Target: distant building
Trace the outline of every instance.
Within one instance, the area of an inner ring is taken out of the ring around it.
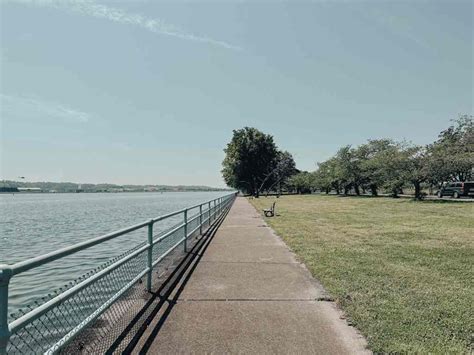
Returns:
[[[0,187],[0,193],[10,193],[19,192],[18,188],[16,187]]]
[[[19,192],[42,192],[42,189],[38,187],[19,187],[17,188]]]

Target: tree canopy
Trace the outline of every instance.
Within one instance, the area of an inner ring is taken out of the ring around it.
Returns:
[[[280,151],[277,147],[272,136],[264,133],[254,128],[245,127],[242,129],[234,130],[232,138],[230,142],[224,150],[225,154],[222,172],[225,182],[229,186],[258,197],[261,192],[270,189],[281,188],[281,184],[296,171],[295,163],[290,153],[285,151]]]
[[[396,142],[390,139],[369,140],[366,144],[357,147],[345,146],[340,149],[335,156],[322,163],[318,163],[318,169],[315,173],[314,186],[326,192],[334,190],[338,193],[342,192],[346,194],[353,190],[357,195],[361,190],[369,190],[375,196],[381,188],[396,197],[403,188],[411,185],[414,189],[416,199],[422,197],[421,190],[423,184],[438,185],[445,181],[464,181],[474,178],[474,122],[472,116],[462,115],[447,129],[441,132],[437,140],[433,144],[426,146],[419,146],[404,142]]]
[[[445,181],[466,181],[474,178],[474,116],[462,115],[450,126],[441,132],[435,142],[426,146],[415,145],[407,142],[397,142],[391,139],[374,139],[356,147],[349,145],[341,147],[334,156],[319,164],[315,172],[300,172],[296,167],[293,157],[289,152],[279,150],[274,141],[273,137],[254,128],[246,127],[233,131],[233,136],[225,151],[226,155],[223,164],[222,174],[227,185],[256,196],[265,191],[276,191],[280,193],[284,190],[300,193],[310,193],[317,189],[327,193],[333,191],[346,194],[353,192],[357,195],[368,192],[375,196],[381,191],[388,193],[395,197],[406,187],[413,187],[416,198],[422,198],[422,186],[434,187]]]

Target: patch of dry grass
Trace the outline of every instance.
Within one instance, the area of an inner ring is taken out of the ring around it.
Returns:
[[[465,203],[429,201],[417,202],[406,199],[347,197],[309,195],[305,196],[283,196],[277,200],[277,217],[265,219],[322,283],[346,312],[350,320],[367,338],[371,349],[375,352],[466,353],[472,350],[474,280],[473,276],[474,254],[474,203]],[[274,198],[263,198],[250,200],[259,211],[270,206]]]

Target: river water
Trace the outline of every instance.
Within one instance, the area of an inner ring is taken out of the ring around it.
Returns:
[[[228,194],[228,192],[167,192],[163,193],[151,192],[149,193],[90,193],[68,194],[0,194],[0,264],[10,264],[21,261],[90,239],[158,216]],[[145,228],[132,233],[122,236],[86,250],[13,277],[10,286],[9,311],[13,312],[60,287],[118,255],[145,241],[148,235]],[[181,221],[182,215],[158,223],[155,230],[168,228]]]

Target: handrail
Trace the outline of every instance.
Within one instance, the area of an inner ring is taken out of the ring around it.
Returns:
[[[117,237],[142,228],[151,222],[147,221],[113,232],[70,246],[62,248],[56,251],[36,257],[32,259],[16,263],[10,266],[14,275],[27,271],[38,266],[40,266],[58,259],[75,253],[104,242]]]
[[[213,202],[223,198],[231,196],[235,196],[237,194],[234,192],[231,193],[223,196],[219,198],[213,199],[188,207],[160,216],[151,219],[155,222],[174,216],[184,212],[184,211],[188,211],[207,204],[210,202]]]
[[[112,232],[36,257],[9,265],[0,265],[0,355],[6,354],[8,345],[13,338],[21,343],[21,332],[28,332],[27,327],[33,322],[39,319],[43,325],[46,317],[48,322],[51,312],[62,311],[60,307],[72,299],[79,297],[81,292],[90,292],[89,285],[94,289],[94,284],[105,277],[106,283],[122,267],[133,268],[133,260],[137,260],[142,253],[147,253],[147,265],[140,266],[136,274],[125,284],[115,286],[121,288],[111,296],[102,296],[107,297],[100,306],[93,305],[96,309],[72,328],[55,330],[60,338],[44,340],[46,348],[39,351],[55,352],[59,350],[71,341],[73,337],[99,316],[123,294],[139,281],[144,275],[148,274],[146,286],[147,290],[151,292],[152,273],[155,266],[180,245],[184,244],[184,251],[187,252],[187,239],[196,233],[203,234],[203,225],[210,227],[212,223],[230,207],[236,196],[236,192],[189,207],[185,208]],[[31,309],[18,318],[9,323],[8,318],[8,299],[9,283],[12,277],[38,267],[134,231],[144,228],[148,227],[148,241],[136,249],[121,256],[110,264],[105,264],[103,269],[82,280],[78,283],[53,297],[46,302]],[[153,234],[153,227],[155,223],[180,214],[184,215],[184,220],[168,230],[155,236]],[[153,249],[166,239],[173,237],[171,245],[153,260]],[[198,213],[194,214],[188,219],[188,211],[199,208]],[[191,222],[193,230],[189,231],[188,226]],[[179,236],[179,240],[175,239],[174,235]],[[74,312],[82,310],[73,308]],[[58,326],[51,322],[51,326]],[[53,344],[47,343],[54,340]],[[130,265],[124,266],[130,261]],[[75,303],[73,307],[79,307]],[[32,348],[26,343],[26,347]]]
[[[67,247],[62,248],[56,251],[36,257],[32,259],[16,263],[10,266],[14,275],[24,272],[38,266],[42,265],[83,250],[109,240],[139,229],[150,224],[166,219],[208,203],[219,199],[213,199],[197,205],[172,212],[132,226],[113,232]],[[223,196],[227,197],[236,193]]]

